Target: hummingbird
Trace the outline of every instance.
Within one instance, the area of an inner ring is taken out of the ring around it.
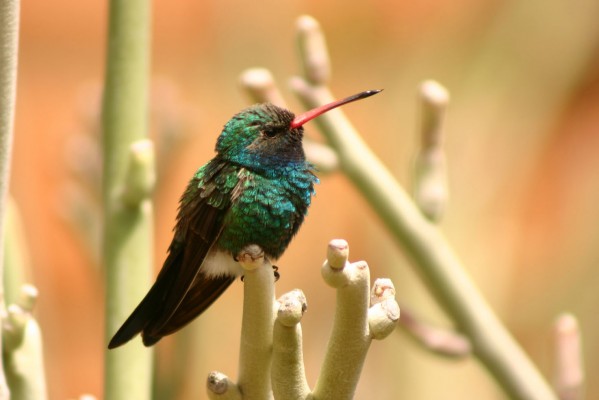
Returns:
[[[313,109],[297,116],[288,110],[269,103],[258,104],[240,111],[227,122],[216,142],[214,158],[198,169],[181,197],[172,241],[168,249],[166,258],[153,286],[109,342],[108,348],[112,349],[124,344],[140,333],[144,346],[152,346],[163,337],[179,330],[206,310],[244,271],[237,261],[238,254],[249,244],[258,245],[269,260],[276,260],[281,256],[303,222],[315,191],[313,186],[318,182],[313,165],[306,161],[302,144],[304,124],[316,117],[339,106],[374,95],[382,90],[369,90]]]

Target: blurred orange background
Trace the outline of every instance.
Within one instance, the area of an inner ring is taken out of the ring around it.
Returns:
[[[368,143],[406,188],[410,186],[411,166],[416,149],[419,111],[416,95],[421,80],[434,78],[449,88],[452,98],[446,125],[451,200],[441,227],[485,296],[550,381],[553,377],[551,324],[557,315],[567,310],[580,318],[588,377],[599,374],[599,245],[599,23],[599,2],[586,0],[574,4],[552,0],[394,2],[383,0],[356,2],[280,1],[175,1],[155,1],[152,28],[152,133],[159,156],[159,182],[155,197],[155,246],[153,250],[158,270],[170,241],[179,195],[196,169],[212,157],[215,140],[225,122],[248,103],[238,87],[238,76],[246,67],[269,67],[294,111],[302,111],[287,89],[287,78],[300,72],[294,40],[296,18],[304,13],[316,17],[325,32],[333,64],[332,91],[339,97],[369,88],[386,88],[381,95],[344,110]],[[19,72],[11,193],[21,213],[31,280],[41,291],[36,313],[43,332],[50,399],[75,398],[84,393],[102,396],[103,330],[103,276],[99,259],[99,199],[98,110],[104,70],[107,4],[100,2],[34,1],[22,2]],[[399,301],[434,324],[452,326],[376,216],[342,175],[323,176],[306,223],[281,260],[278,295],[298,286],[306,293],[310,309],[302,321],[309,383],[315,383],[332,320],[334,293],[321,280],[319,271],[329,239],[342,236],[351,244],[350,259],[367,259],[373,277],[391,277],[397,288]],[[356,397],[381,399],[504,398],[502,393],[476,359],[452,361],[425,352],[399,331],[384,341],[372,343]],[[237,283],[205,314],[182,332],[158,344],[160,398],[205,399],[204,379],[214,368],[236,377],[243,284]],[[588,379],[587,398],[599,398],[599,382]],[[307,135],[319,138],[314,126],[307,126]],[[176,340],[185,341],[191,350],[182,351]]]

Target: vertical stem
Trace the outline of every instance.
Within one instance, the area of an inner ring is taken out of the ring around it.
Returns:
[[[239,362],[239,372],[238,385],[245,399],[262,399],[267,400],[273,398],[271,386],[271,366],[274,313],[274,278],[271,264],[265,258],[263,264],[253,270],[245,269],[244,280],[244,295]]]
[[[20,213],[15,201],[9,194],[8,202],[5,206],[4,217],[4,237],[3,256],[2,260],[3,264],[3,299],[4,303],[9,305],[18,302],[23,284],[31,281],[31,277],[30,264],[27,251]]]
[[[562,314],[557,319],[554,324],[555,368],[555,387],[560,400],[580,400],[584,399],[584,391],[585,375],[581,334],[577,319],[573,314]]]
[[[4,217],[6,212],[10,167],[15,108],[17,67],[19,14],[20,4],[19,0],[1,0],[0,5],[0,310],[5,310],[3,284]],[[6,382],[3,366],[0,362],[0,399],[8,399],[10,395]],[[0,355],[2,352],[2,341],[0,328]]]
[[[326,283],[336,289],[336,307],[333,324],[321,370],[313,392],[314,398],[323,400],[334,399],[353,399],[367,352],[371,342],[369,331],[368,317],[370,290],[370,272],[367,264],[363,261],[350,264],[347,260],[349,249],[347,242],[337,239],[330,242],[327,254],[327,259],[321,269],[321,274]]]
[[[295,399],[307,399],[311,392],[306,376],[303,355],[301,319],[307,308],[306,298],[301,290],[296,289],[285,294],[278,299],[276,308],[277,314],[274,324],[273,335],[273,346],[271,368],[271,383],[274,399],[280,399],[290,398]]]
[[[104,166],[103,187],[104,213],[104,244],[103,253],[106,275],[106,333],[107,341],[141,299],[150,283],[152,267],[151,249],[152,237],[152,211],[150,201],[146,199],[134,205],[121,201],[129,160],[130,145],[135,141],[143,138],[147,135],[150,10],[150,2],[146,0],[111,0],[109,7],[108,50],[102,113]],[[149,399],[151,388],[152,352],[142,347],[137,342],[106,353],[104,397],[108,399]]]

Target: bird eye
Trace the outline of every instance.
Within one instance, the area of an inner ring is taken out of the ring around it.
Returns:
[[[268,128],[268,129],[263,130],[262,132],[266,137],[271,138],[275,137],[277,134],[277,130]]]

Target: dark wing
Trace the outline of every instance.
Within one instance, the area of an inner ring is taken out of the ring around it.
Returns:
[[[164,336],[174,333],[189,323],[204,311],[224,292],[235,279],[233,276],[207,277],[203,274],[199,274],[194,281],[192,286],[174,313],[161,325],[156,322],[156,326],[148,325],[142,332],[142,336],[144,345],[149,346],[153,345]]]
[[[116,333],[108,345],[110,349],[122,345],[141,332],[144,344],[148,346],[153,345],[164,336],[177,331],[200,314],[219,297],[235,278],[227,276],[207,279],[204,275],[199,273],[203,261],[220,234],[224,216],[230,205],[231,185],[217,185],[216,181],[220,173],[229,173],[227,165],[213,161],[199,171],[189,185],[182,198],[173,240],[169,248],[167,258],[153,286],[130,316]]]

